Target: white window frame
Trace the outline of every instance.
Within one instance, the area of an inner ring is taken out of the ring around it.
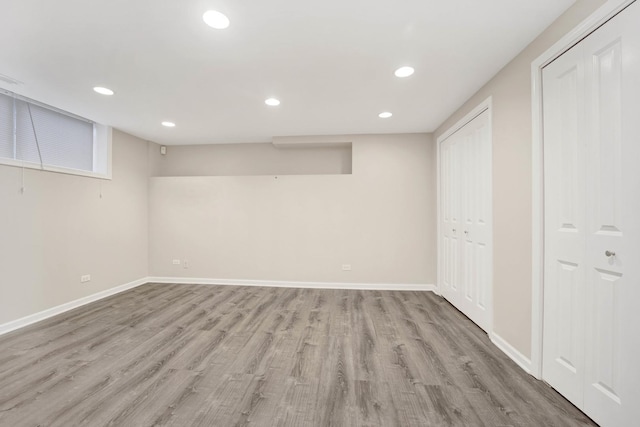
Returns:
[[[25,102],[81,120],[90,121],[93,125],[93,171],[89,171],[77,169],[55,166],[33,162],[2,157],[0,157],[0,165],[2,165],[66,174],[110,180],[112,179],[112,127],[103,125],[65,111],[20,95],[4,89],[0,88],[0,93],[6,95],[10,96]]]

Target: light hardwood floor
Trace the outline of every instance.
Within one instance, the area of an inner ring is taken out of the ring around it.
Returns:
[[[549,387],[527,375],[489,342],[487,335],[445,301],[431,293],[387,291],[319,290],[247,287],[149,284],[89,305],[0,337],[0,426],[146,426],[151,425],[214,426],[593,426],[592,422]]]

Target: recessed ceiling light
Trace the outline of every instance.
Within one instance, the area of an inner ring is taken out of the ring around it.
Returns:
[[[225,15],[217,11],[213,10],[209,10],[203,14],[203,19],[206,24],[215,29],[225,29],[229,27],[230,23],[229,18]]]
[[[383,112],[379,114],[379,117],[384,119],[392,117],[392,113],[390,112]]]
[[[167,127],[171,127],[171,128],[176,126],[175,123],[167,121],[163,121],[162,124],[163,126]]]
[[[276,106],[280,105],[280,101],[278,99],[274,98],[269,98],[265,100],[265,104],[269,105],[270,106]]]
[[[103,95],[107,95],[109,96],[114,95],[114,91],[110,89],[103,87],[94,87],[93,90],[98,93]]]
[[[394,72],[395,76],[402,78],[412,76],[410,75],[414,74],[415,69],[409,66],[404,66],[399,68]]]

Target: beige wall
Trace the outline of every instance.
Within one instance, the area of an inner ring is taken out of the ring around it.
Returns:
[[[150,271],[152,276],[327,282],[385,283],[390,284],[435,284],[436,239],[435,234],[435,147],[429,134],[358,136],[353,138],[353,175],[242,176],[228,177],[160,177],[150,179]],[[172,265],[172,259],[188,259],[189,269]],[[341,264],[352,264],[352,272],[342,272]]]
[[[167,155],[160,155],[160,147],[156,144],[149,144],[149,153],[151,176],[227,176],[260,175],[335,174],[350,174],[352,169],[351,146],[335,147],[278,148],[269,143],[249,143],[247,144],[227,144],[176,146],[167,147]]]
[[[2,232],[0,239],[0,270],[3,274],[0,289],[0,324],[25,316],[145,277],[148,269],[148,179],[146,142],[114,130],[113,137],[113,180],[109,181],[28,169],[24,171],[26,193],[20,194],[22,172],[20,168],[0,165],[0,221]],[[91,282],[80,284],[80,275],[92,275]],[[103,197],[99,198],[101,185]]]
[[[604,3],[604,0],[578,0],[575,4],[437,129],[434,135],[438,137],[487,97],[493,96],[493,152],[494,270],[494,331],[526,356],[531,354],[531,291],[532,179],[532,169],[531,63],[536,58]]]

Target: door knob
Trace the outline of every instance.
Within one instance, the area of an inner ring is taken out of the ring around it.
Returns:
[[[604,252],[607,257],[615,257],[616,253],[608,250]]]
[[[468,232],[470,231],[466,230],[463,232],[468,235],[470,233]]]
[[[454,227],[452,230],[453,233],[456,233],[456,229]]]

